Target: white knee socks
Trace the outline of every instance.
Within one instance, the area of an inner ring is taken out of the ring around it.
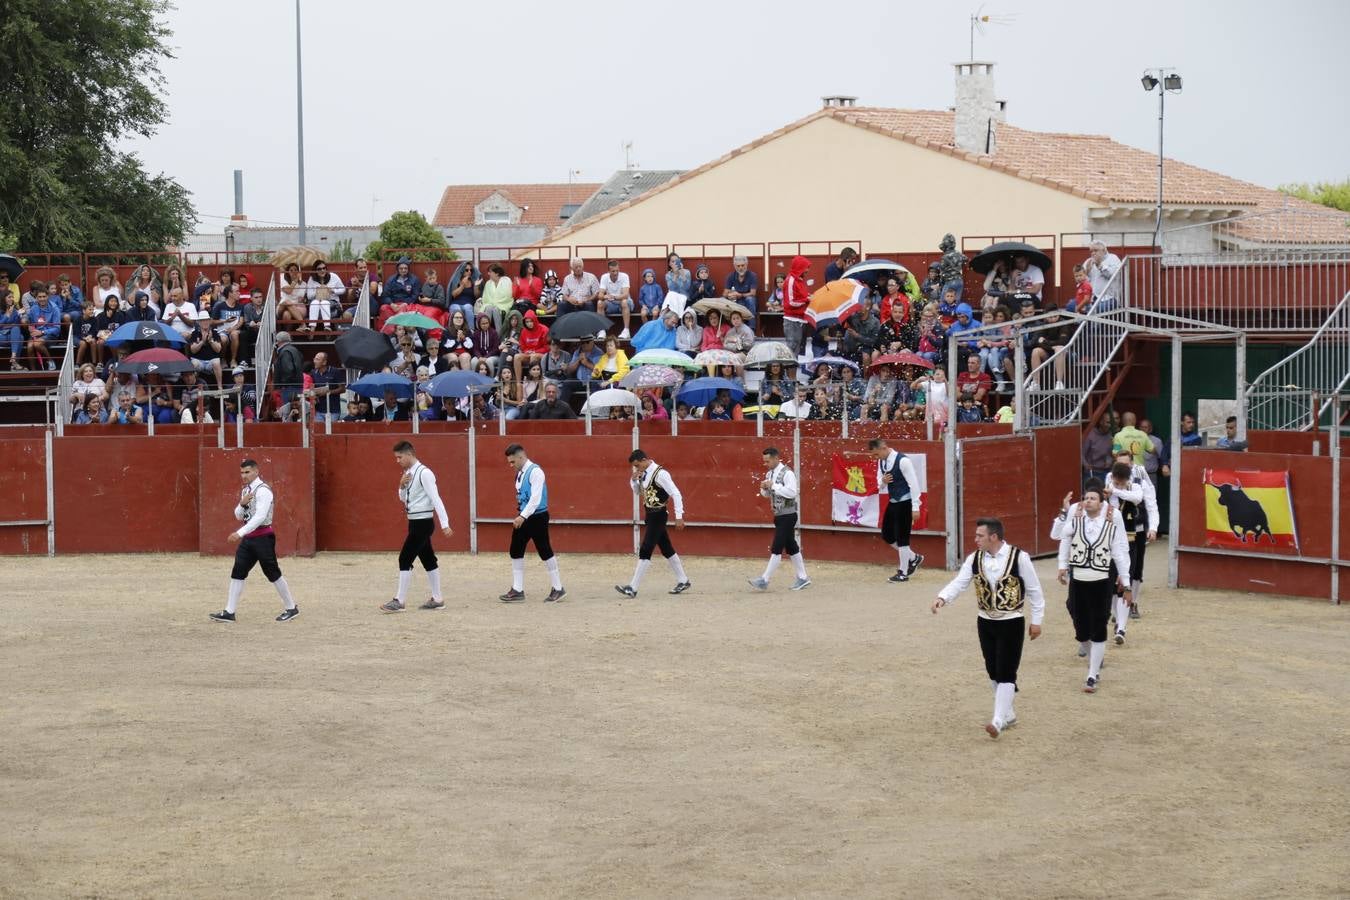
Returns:
[[[1099,678],[1102,665],[1104,658],[1106,646],[1106,642],[1093,642],[1090,644],[1089,657],[1089,677],[1095,678]]]
[[[650,559],[639,559],[636,564],[633,576],[629,584],[635,591],[639,587],[640,583],[651,563]]]
[[[294,609],[296,605],[288,585],[283,575],[272,583],[287,610]]]
[[[1113,608],[1115,619],[1115,630],[1122,633],[1125,632],[1129,617],[1129,611],[1130,605],[1121,594],[1113,599]]]
[[[399,570],[397,590],[394,598],[402,604],[406,599],[412,575],[411,570]]]
[[[671,568],[676,578],[678,583],[686,583],[688,579],[681,560],[678,554],[670,556],[667,561]]]
[[[908,546],[901,546],[897,545],[899,569],[902,573],[907,573],[912,554]]]
[[[994,723],[1001,726],[1014,717],[1013,708],[1013,702],[1015,691],[1015,684],[1008,682],[996,684],[994,692],[995,696],[994,709]]]
[[[796,576],[799,579],[807,579],[807,574],[803,555],[799,552],[790,556],[793,563]]]
[[[432,599],[438,601],[442,600],[440,573],[438,568],[426,572]]]
[[[1142,581],[1133,580],[1131,584],[1132,604],[1136,606],[1139,604],[1142,590]]]
[[[523,591],[524,585],[524,575],[525,563],[523,558],[517,559],[511,559],[512,571],[512,589],[516,591]]]
[[[550,578],[551,585],[554,590],[561,590],[563,586],[560,576],[559,568],[556,555],[545,562],[545,566]]]
[[[229,585],[226,611],[232,614],[236,612],[237,608],[238,602],[243,592],[245,584],[244,580],[238,579],[231,579]]]
[[[773,573],[781,562],[781,555],[775,554],[770,556],[767,563],[766,568],[761,578],[767,583],[771,578]]]

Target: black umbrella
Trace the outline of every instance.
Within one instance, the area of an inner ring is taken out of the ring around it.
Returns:
[[[355,326],[342,334],[337,338],[335,346],[343,367],[365,371],[377,371],[396,358],[397,354],[388,338],[376,331],[365,327]]]
[[[611,328],[613,323],[605,317],[593,312],[583,310],[569,313],[558,318],[550,329],[549,336],[561,340],[575,340],[587,337],[594,338],[599,331]]]
[[[1043,251],[1029,244],[1009,241],[992,244],[970,260],[970,267],[978,273],[988,274],[999,259],[1009,259],[1017,255],[1026,255],[1032,264],[1036,265],[1045,271],[1053,267],[1052,259]]]
[[[24,271],[25,267],[17,258],[10,254],[0,254],[0,271],[8,274],[10,278],[11,282],[16,282]]]

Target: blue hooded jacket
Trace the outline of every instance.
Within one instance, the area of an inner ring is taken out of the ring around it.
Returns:
[[[659,309],[664,300],[665,291],[655,279],[655,271],[651,268],[645,268],[642,273],[642,279],[637,298],[640,306],[652,309]],[[648,274],[653,275],[653,282],[649,284],[645,279]]]
[[[667,328],[663,316],[652,320],[643,325],[631,339],[631,344],[635,352],[651,349],[659,349],[676,350],[676,328]]]
[[[411,260],[407,257],[400,257],[398,265],[409,265],[408,273],[405,277],[396,274],[385,283],[383,294],[383,303],[418,303],[421,293],[421,281],[413,274]]]
[[[948,328],[948,334],[957,335],[980,327],[980,323],[971,318],[972,310],[969,304],[961,303],[956,306],[955,312],[957,317]],[[978,338],[962,339],[967,347],[973,348]],[[958,317],[964,313],[970,320],[967,324],[963,324]]]

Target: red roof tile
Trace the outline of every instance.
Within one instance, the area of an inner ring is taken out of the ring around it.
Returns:
[[[519,207],[525,207],[519,224],[555,227],[561,223],[560,215],[563,205],[584,203],[601,185],[593,183],[562,184],[451,185],[446,187],[433,218],[433,224],[437,226],[459,226],[475,224],[474,209],[481,201],[498,192]]]

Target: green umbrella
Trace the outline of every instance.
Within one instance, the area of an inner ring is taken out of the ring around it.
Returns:
[[[640,352],[629,358],[630,366],[657,365],[689,370],[697,370],[703,367],[696,365],[690,357],[678,351],[658,348],[651,348]]]
[[[446,326],[423,314],[412,312],[406,312],[391,316],[385,324],[423,330],[429,330],[442,329]]]

